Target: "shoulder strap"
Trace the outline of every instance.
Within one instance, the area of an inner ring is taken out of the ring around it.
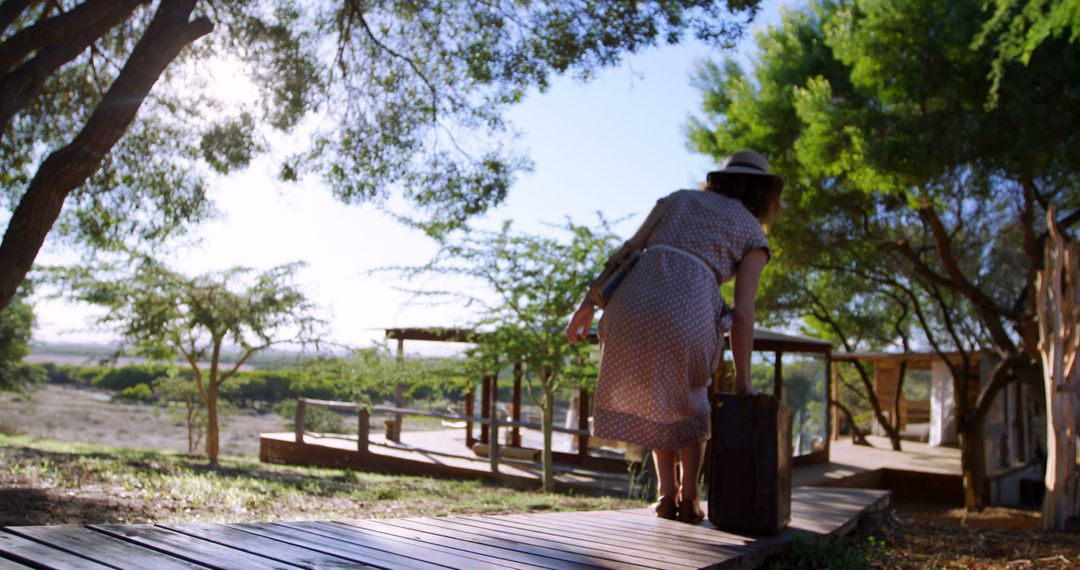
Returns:
[[[656,225],[663,217],[666,212],[674,201],[674,196],[683,190],[679,190],[659,200],[635,234],[627,241],[627,245],[636,250],[640,250],[644,248]]]

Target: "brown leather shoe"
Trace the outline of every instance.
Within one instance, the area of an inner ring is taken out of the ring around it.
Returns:
[[[673,520],[677,518],[678,510],[678,506],[675,497],[661,496],[658,501],[654,504],[654,510],[657,517]]]
[[[677,520],[690,523],[699,523],[705,518],[705,514],[700,507],[698,502],[695,498],[694,500],[685,500],[679,503],[676,516]]]

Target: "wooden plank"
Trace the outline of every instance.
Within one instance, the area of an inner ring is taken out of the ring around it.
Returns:
[[[188,524],[184,525],[161,525],[163,528],[254,554],[270,556],[278,560],[306,568],[358,568],[358,562],[349,559],[311,550],[247,532],[227,525],[207,524]]]
[[[638,563],[631,557],[625,557],[589,549],[580,546],[563,543],[559,541],[517,532],[509,532],[510,529],[494,528],[489,528],[471,521],[463,521],[456,518],[432,518],[418,519],[425,524],[489,538],[499,538],[516,542],[521,544],[544,548],[567,555],[580,557],[580,562],[598,565],[608,568],[635,569],[664,568],[656,564]]]
[[[5,558],[0,557],[0,570],[33,570],[33,568]]]
[[[316,521],[291,523],[277,523],[278,525],[340,540],[406,556],[432,563],[453,568],[461,568],[465,567],[488,570],[492,570],[500,567],[485,561],[480,557],[469,556],[461,552],[447,552],[423,543],[402,541],[376,533],[357,528]]]
[[[0,556],[21,564],[27,564],[37,567],[50,567],[81,570],[93,570],[106,569],[110,567],[93,561],[11,533],[0,531]]]
[[[563,524],[592,524],[652,533],[659,536],[708,547],[740,548],[749,545],[759,546],[779,541],[777,537],[748,537],[725,532],[708,523],[691,524],[654,517],[639,517],[632,514],[622,517],[610,512],[596,512],[589,515],[563,521]]]
[[[384,523],[403,528],[417,530],[439,535],[445,537],[483,545],[501,548],[525,554],[538,556],[554,560],[558,562],[557,568],[568,568],[581,569],[606,567],[606,561],[546,547],[539,547],[509,539],[459,530],[454,528],[441,526],[436,523],[436,519],[385,519]]]
[[[56,547],[107,565],[122,567],[132,567],[151,568],[164,570],[205,568],[198,565],[163,554],[157,551],[80,526],[70,525],[38,526],[10,527],[5,530],[24,537],[52,545]]]
[[[175,557],[213,568],[227,569],[236,568],[263,568],[290,569],[296,566],[274,559],[269,556],[255,555],[151,525],[91,525],[89,528],[163,552]]]
[[[553,532],[548,529],[538,529],[527,524],[523,525],[497,519],[493,521],[477,517],[453,517],[450,521],[516,537],[525,537],[554,544],[558,547],[586,553],[613,561],[641,567],[682,569],[699,568],[706,560],[698,561],[677,560],[673,557],[666,558],[663,551],[657,552],[624,543],[619,545],[599,543],[578,537],[574,526],[568,526],[558,532]]]
[[[643,564],[656,564],[666,568],[696,568],[716,562],[718,557],[714,554],[697,551],[680,544],[679,549],[672,549],[672,541],[656,540],[643,532],[630,535],[623,535],[612,533],[590,532],[577,526],[559,525],[554,527],[540,524],[539,517],[524,515],[519,517],[500,516],[496,517],[454,517],[458,519],[491,523],[514,532],[525,532],[529,537],[534,535],[592,550],[640,559]]]
[[[308,549],[334,555],[374,566],[421,570],[428,570],[445,567],[413,558],[382,550],[331,538],[296,529],[292,529],[275,523],[244,523],[231,526],[239,529],[263,536],[275,539]]]
[[[710,535],[693,536],[687,534],[686,529],[689,525],[663,519],[657,519],[657,525],[638,525],[626,520],[626,516],[607,519],[579,517],[572,519],[565,518],[559,519],[544,515],[509,515],[509,520],[525,520],[539,528],[560,529],[574,528],[574,536],[587,537],[591,540],[606,540],[616,543],[630,541],[636,545],[655,545],[665,549],[674,540],[679,542],[681,547],[680,552],[684,552],[694,558],[706,557],[711,562],[727,557],[736,556],[742,547],[749,543],[746,539],[730,536],[714,530]]]
[[[558,562],[549,558],[528,555],[499,548],[453,539],[423,531],[401,528],[386,524],[377,520],[350,520],[331,523],[339,525],[359,528],[373,532],[377,532],[403,540],[419,542],[426,544],[430,547],[437,547],[455,551],[463,551],[494,560],[499,566],[523,570],[552,569],[561,567]],[[527,563],[522,559],[528,559]]]

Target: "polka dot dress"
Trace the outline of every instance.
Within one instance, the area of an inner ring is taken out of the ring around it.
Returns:
[[[731,315],[719,290],[717,278],[722,282],[733,278],[737,264],[750,249],[767,248],[767,240],[758,220],[737,200],[709,191],[683,190],[663,199],[675,200],[653,231],[647,245],[664,244],[696,255],[701,261],[664,247],[647,251],[610,299],[600,322],[601,365],[593,412],[595,436],[637,443],[650,449],[676,450],[700,443],[710,438],[708,386],[719,363],[722,336],[731,326]]]

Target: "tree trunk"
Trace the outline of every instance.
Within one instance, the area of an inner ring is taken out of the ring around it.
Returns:
[[[223,335],[213,335],[212,340],[212,345],[210,357],[210,369],[207,381],[207,411],[206,450],[208,459],[211,464],[217,464],[219,452],[219,434],[218,401],[220,385],[219,374],[219,364]],[[297,429],[303,430],[302,421]]]
[[[1044,530],[1065,530],[1080,517],[1080,472],[1077,468],[1077,430],[1080,425],[1080,366],[1077,362],[1080,354],[1080,245],[1066,244],[1065,237],[1055,223],[1056,212],[1051,208],[1047,213],[1049,229],[1043,269],[1038,276],[1038,308],[1040,335],[1040,354],[1043,365],[1043,383],[1046,397],[1047,453],[1045,476],[1046,491],[1043,504],[1041,525]]]
[[[218,462],[219,450],[219,431],[218,404],[219,386],[212,378],[208,383],[207,414],[207,424],[205,438],[205,448],[208,459],[211,464],[215,464]]]
[[[153,19],[115,80],[91,115],[84,127],[69,145],[54,152],[42,162],[12,215],[0,246],[0,310],[8,305],[26,276],[69,194],[87,180],[100,166],[103,159],[128,129],[147,95],[161,74],[185,46],[212,30],[213,24],[204,16],[189,21],[196,0],[162,0]]]
[[[874,446],[866,439],[866,435],[858,426],[850,409],[839,401],[834,400],[830,403],[843,413],[852,429],[852,438],[854,444],[870,447]]]
[[[542,456],[543,468],[543,478],[542,487],[544,492],[554,492],[554,468],[552,447],[555,395],[553,387],[545,380],[544,385],[544,403],[542,414],[543,448]]]

